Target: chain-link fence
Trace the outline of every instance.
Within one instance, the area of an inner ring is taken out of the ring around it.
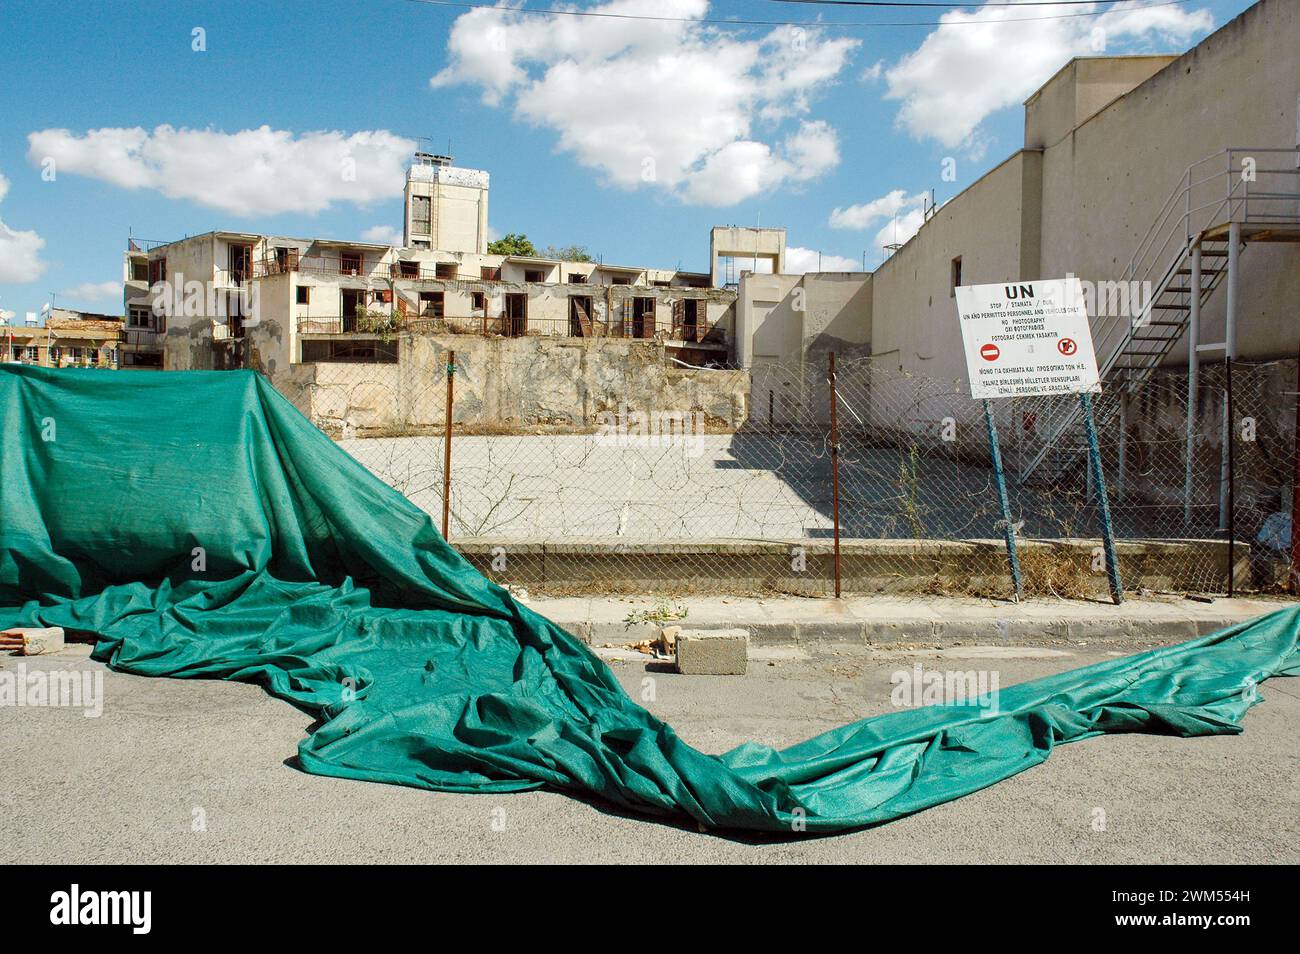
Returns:
[[[647,387],[607,380],[603,390],[538,371],[533,389],[495,385],[484,357],[469,351],[455,361],[448,539],[472,562],[496,581],[550,594],[687,593],[828,595],[862,593],[949,593],[1004,597],[1012,595],[1003,512],[982,402],[971,400],[963,384],[900,372],[863,357],[838,355],[833,421],[828,354],[738,371],[680,367]],[[1097,445],[1124,590],[1221,593],[1232,591],[1275,590],[1287,586],[1295,466],[1295,361],[1233,365],[1231,429],[1224,365],[1204,365],[1192,386],[1185,371],[1160,371],[1144,379],[1111,384],[1093,400]],[[1010,519],[1027,594],[1103,598],[1108,593],[1098,481],[1089,465],[1087,430],[1078,397],[997,399],[989,404],[1001,450]],[[298,404],[356,458],[442,523],[449,353],[428,343],[423,362],[324,364],[292,394]]]

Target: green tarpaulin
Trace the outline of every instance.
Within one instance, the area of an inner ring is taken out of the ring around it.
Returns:
[[[0,368],[3,456],[0,460],[0,625],[56,625],[97,636],[96,657],[129,674],[252,680],[318,716],[318,727],[300,745],[301,765],[310,772],[456,792],[510,792],[545,786],[596,796],[637,812],[689,818],[714,828],[826,832],[883,822],[981,789],[1047,759],[1055,745],[1103,733],[1146,732],[1190,736],[1238,732],[1259,681],[1296,668],[1300,613],[1292,608],[1194,641],[1002,689],[996,710],[933,706],[899,711],[844,726],[782,751],[751,743],[719,756],[700,753],[627,697],[606,667],[575,639],[481,576],[442,540],[426,515],[344,453],[258,375],[244,372],[137,373],[8,367]]]

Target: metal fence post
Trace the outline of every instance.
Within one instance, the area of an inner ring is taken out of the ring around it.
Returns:
[[[443,509],[442,514],[442,529],[444,540],[449,539],[449,527],[452,445],[455,354],[455,350],[449,350],[446,369],[446,407],[444,433]]]
[[[834,587],[836,599],[840,597],[842,588],[841,572],[840,523],[839,459],[839,444],[835,353],[830,351],[829,358],[830,413],[833,507],[834,537]]]
[[[997,432],[990,400],[985,398],[983,404],[987,432],[1002,516],[1002,521],[1015,600],[1018,602],[1023,597],[1023,586],[1015,536],[1015,528],[1012,523],[1005,477],[999,445]]]
[[[1110,590],[1114,603],[1123,603],[1123,590],[1114,542],[1112,525],[1098,440],[1093,415],[1091,396],[1088,392],[1081,392],[1080,397],[1088,443],[1090,466],[1102,526],[1103,546]]]

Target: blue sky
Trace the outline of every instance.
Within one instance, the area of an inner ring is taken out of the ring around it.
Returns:
[[[1134,11],[1124,5],[868,9],[746,0],[623,0],[565,5],[530,2],[523,8],[615,13],[618,17],[539,16],[401,0],[235,3],[13,3],[0,8],[0,59],[5,73],[0,116],[0,310],[22,314],[45,303],[120,313],[121,256],[128,236],[168,240],[219,228],[351,240],[401,226],[401,164],[417,139],[492,175],[490,227],[497,233],[524,232],[540,246],[580,244],[608,262],[705,269],[710,225],[735,223],[785,226],[795,266],[863,261],[874,268],[897,215],[904,238],[919,216],[919,196],[932,188],[942,203],[1020,146],[1023,98],[1075,54],[1183,51],[1250,5],[1246,0],[1194,0]],[[873,23],[945,20],[945,25],[851,28],[705,24],[703,19]],[[1101,16],[1029,20],[1083,11]]]

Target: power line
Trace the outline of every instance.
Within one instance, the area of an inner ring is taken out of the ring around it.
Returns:
[[[958,2],[935,2],[935,0],[768,0],[774,2],[869,7],[888,8],[900,7],[905,8],[932,8],[937,7],[948,8],[961,7],[1038,6],[1069,6],[1094,4],[1099,0],[983,0],[979,2],[962,3]]]
[[[879,27],[919,27],[975,25],[987,23],[1008,23],[1046,21],[1100,16],[1110,11],[1098,10],[1078,13],[1023,17],[994,17],[983,19],[962,19],[950,21],[862,21],[770,20],[739,18],[700,18],[660,16],[580,10],[568,10],[541,8],[506,7],[491,3],[462,0],[403,0],[408,3],[473,10],[492,10],[507,14],[582,17],[622,20],[686,23],[725,26],[789,26],[815,28],[868,29]],[[1095,2],[1092,0],[1042,0],[1042,2],[977,4],[976,6],[1035,6],[1051,3]],[[1126,11],[1188,4],[1192,0],[1162,0],[1136,7],[1124,7]],[[939,6],[958,8],[961,4],[906,4],[900,2],[889,6]],[[792,0],[792,2],[812,2],[812,0]]]

